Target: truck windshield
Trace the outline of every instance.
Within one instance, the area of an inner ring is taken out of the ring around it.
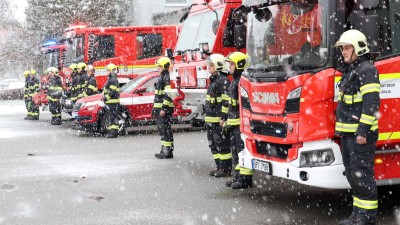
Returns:
[[[249,71],[254,70],[260,70],[268,72],[273,71],[285,71],[289,70],[293,71],[308,70],[323,67],[328,63],[328,58],[330,46],[328,41],[329,35],[327,1],[322,1],[318,4],[284,3],[267,7],[272,12],[272,17],[267,21],[259,21],[254,11],[250,12],[248,18],[247,47],[247,51],[249,58]]]
[[[208,12],[197,14],[198,15],[189,16],[184,23],[176,48],[176,50],[180,50],[183,51],[188,50],[192,50],[198,48],[200,43],[208,43],[211,51],[215,42],[215,38],[216,34],[213,31],[213,23],[216,19],[216,15],[215,15],[214,11],[206,11]],[[224,8],[221,8],[216,10],[219,20],[221,20],[222,15]]]
[[[83,62],[84,58],[85,48],[84,37],[82,34],[81,36],[77,36],[66,41],[66,65],[68,66],[73,63],[76,63]]]
[[[52,51],[46,52],[43,56],[43,69],[45,70],[50,67],[60,68],[59,67],[59,63],[60,51],[58,50],[54,50]]]

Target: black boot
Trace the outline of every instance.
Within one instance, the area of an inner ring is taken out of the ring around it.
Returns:
[[[232,183],[231,188],[234,189],[241,189],[248,188],[252,187],[252,176],[242,175],[240,175],[237,181],[237,182]]]
[[[353,212],[349,217],[342,220],[340,220],[338,224],[341,225],[351,225],[357,222],[356,218],[356,214]]]
[[[233,173],[233,179],[229,181],[228,181],[225,183],[227,187],[231,187],[232,184],[236,182],[237,182],[237,181],[239,178],[239,170],[235,170]]]
[[[39,117],[37,116],[33,116],[35,117],[31,117],[31,120],[39,120]]]
[[[118,136],[118,132],[115,130],[110,130],[112,131],[108,131],[108,133],[104,136],[107,138],[117,138]]]
[[[162,159],[173,158],[173,154],[172,151],[173,153],[172,147],[168,146],[166,146],[165,145],[164,150],[162,153],[158,154],[155,155],[156,158]]]
[[[155,156],[157,158],[159,158],[160,155],[164,154],[164,148],[165,148],[162,144],[161,148],[160,153],[156,153]]]
[[[215,176],[216,172],[219,170],[216,166],[216,168],[213,168],[209,173],[210,176]]]
[[[30,120],[31,116],[29,115],[25,117],[24,116],[24,120]]]

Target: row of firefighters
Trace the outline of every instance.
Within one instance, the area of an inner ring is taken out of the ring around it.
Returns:
[[[212,54],[206,62],[210,75],[210,85],[207,91],[206,104],[205,103],[206,115],[205,120],[206,124],[208,141],[216,166],[210,173],[211,176],[220,177],[230,176],[233,167],[233,181],[226,182],[230,186],[234,189],[252,187],[252,171],[246,168],[241,168],[238,164],[238,154],[244,147],[243,142],[240,137],[240,126],[238,95],[238,86],[240,77],[246,65],[246,55],[240,52],[235,52],[226,57],[219,54]],[[154,156],[157,158],[164,159],[173,158],[173,151],[174,147],[171,123],[174,107],[172,99],[164,91],[171,88],[169,72],[172,64],[168,57],[160,57],[156,63],[160,76],[155,85],[155,95],[152,116],[157,122],[157,127],[161,137],[161,151]],[[109,63],[106,67],[108,78],[103,90],[103,99],[105,107],[106,138],[113,138],[118,137],[120,128],[118,114],[120,113],[119,84],[117,78],[118,66]],[[70,65],[72,72],[72,81],[69,95],[72,103],[83,97],[98,93],[93,66],[82,63]],[[60,100],[63,95],[62,81],[57,68],[51,67],[45,71],[49,76],[49,81],[47,97],[49,102],[49,109],[52,114],[51,125],[61,125],[61,105]],[[34,70],[28,70],[24,72],[26,78],[25,93],[24,97],[28,114],[26,120],[39,120],[39,109],[31,99],[39,90],[39,81]],[[227,77],[230,73],[233,77],[232,83]],[[227,70],[223,67],[229,62]]]
[[[346,177],[352,188],[354,196],[353,203],[353,211],[349,218],[340,221],[340,225],[351,224],[375,224],[378,206],[376,183],[373,176],[373,168],[375,145],[378,136],[376,112],[378,112],[380,103],[380,84],[378,72],[372,61],[373,56],[368,47],[365,35],[357,30],[349,30],[342,34],[335,46],[341,50],[344,61],[346,65],[339,85],[340,95],[336,112],[336,132],[341,138],[343,159]],[[246,65],[246,55],[240,52],[234,52],[225,57],[219,54],[213,54],[206,60],[208,70],[210,74],[210,84],[208,88],[205,104],[207,136],[212,155],[215,161],[216,167],[210,172],[210,176],[221,177],[233,175],[233,179],[225,184],[233,189],[247,188],[252,186],[252,170],[238,166],[238,153],[243,150],[244,144],[240,136],[239,89],[239,81]],[[174,143],[171,127],[171,120],[174,110],[173,100],[166,94],[165,90],[171,88],[169,73],[172,61],[167,57],[160,57],[156,63],[159,74],[158,80],[155,85],[155,95],[152,115],[156,120],[161,139],[161,151],[155,155],[156,158],[163,159],[173,158]],[[106,106],[107,137],[118,137],[118,127],[119,87],[116,75],[117,69],[116,65],[111,64],[106,67],[109,77],[103,92],[103,100]],[[60,77],[56,76],[58,70],[49,68],[50,78],[49,92],[50,110],[58,123],[61,118],[58,92],[62,90]],[[27,81],[27,99],[30,99],[39,86],[37,81],[32,75]],[[32,100],[27,100],[31,117],[37,119],[37,109],[32,110]],[[74,86],[78,88],[86,87],[86,91],[91,90],[89,82]],[[89,93],[84,91],[73,95],[78,98]],[[77,64],[77,71],[83,79],[82,67]],[[231,81],[227,78],[228,73],[234,77]],[[27,74],[34,75],[36,71],[28,71]],[[95,87],[92,91],[98,91]]]

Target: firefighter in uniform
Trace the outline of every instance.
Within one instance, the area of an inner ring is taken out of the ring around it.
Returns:
[[[225,62],[225,57],[220,54],[212,54],[206,61],[210,75],[210,86],[208,87],[205,106],[205,111],[206,115],[205,119],[207,131],[207,137],[210,149],[217,167],[210,172],[210,176],[221,177],[229,176],[231,174],[232,162],[232,156],[229,144],[229,138],[222,134],[222,126],[220,126],[220,121],[222,120],[226,121],[227,118],[229,97],[228,92],[230,82],[227,77],[226,73],[222,72]]]
[[[48,93],[47,97],[49,102],[49,110],[52,114],[51,125],[61,125],[61,106],[60,99],[62,96],[62,81],[60,77],[58,75],[58,69],[54,68],[55,67],[50,67],[48,70],[50,74],[49,82]]]
[[[238,159],[238,153],[243,150],[244,144],[240,136],[240,125],[239,98],[238,90],[240,78],[245,68],[246,64],[246,60],[247,56],[243,53],[239,52],[233,52],[227,56],[225,61],[228,63],[229,71],[233,76],[233,80],[229,87],[229,100],[228,115],[227,122],[221,121],[221,125],[223,123],[226,128],[222,129],[227,129],[229,134],[230,140],[230,147],[232,154],[232,165],[234,169],[234,176],[232,181],[227,181],[226,185],[231,187],[233,189],[239,189],[252,187],[252,177],[253,173],[251,169],[240,167]]]
[[[27,111],[27,116],[23,119],[26,120],[30,120],[31,118],[29,108],[29,104],[28,106],[29,100],[29,85],[30,75],[29,77],[30,72],[31,71],[27,70],[25,71],[24,72],[25,81],[24,94],[24,98],[25,104]]]
[[[346,64],[339,85],[339,90],[338,105],[336,111],[336,118],[335,131],[341,138],[341,145],[346,177],[353,191],[353,210],[350,217],[339,222],[339,224],[375,224],[378,207],[378,196],[376,182],[374,179],[374,158],[378,136],[378,123],[377,114],[380,104],[380,84],[378,72],[372,61],[373,58],[368,47],[366,38],[364,34],[357,30],[348,30],[341,35],[335,46],[340,48],[345,64]]]
[[[153,109],[152,113],[153,117],[157,119],[157,127],[161,137],[161,149],[160,153],[156,153],[155,157],[160,159],[173,158],[173,152],[174,148],[173,139],[173,135],[171,127],[171,119],[174,109],[174,105],[171,98],[165,93],[165,89],[171,89],[169,75],[169,69],[171,65],[171,60],[167,57],[161,57],[155,62],[158,67],[158,71],[160,75],[157,82],[155,84],[155,95]]]
[[[69,66],[69,67],[72,71],[71,75],[72,79],[71,86],[71,101],[73,105],[78,99],[80,86],[80,81],[77,69],[77,64],[74,63]]]
[[[107,131],[106,138],[118,138],[119,122],[118,116],[119,110],[120,98],[120,94],[119,83],[117,77],[117,70],[118,70],[117,66],[113,64],[108,64],[106,68],[108,79],[104,86],[103,95],[103,100],[106,105],[105,108],[106,129]]]
[[[97,82],[95,78],[95,70],[93,66],[91,65],[90,64],[87,68],[88,80],[85,86],[84,91],[84,97],[93,95],[98,93],[98,89]]]
[[[39,89],[39,80],[36,76],[36,71],[32,69],[29,74],[28,91],[28,116],[30,116],[29,120],[38,120],[39,118],[39,108],[33,101],[33,96],[34,96],[38,93]]]
[[[84,94],[86,87],[88,79],[88,76],[86,72],[87,65],[85,63],[81,62],[77,64],[77,71],[79,79],[78,90],[79,90],[78,93],[77,100],[85,96],[84,95]]]

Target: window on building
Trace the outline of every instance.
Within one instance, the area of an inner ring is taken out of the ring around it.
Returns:
[[[137,59],[144,59],[158,56],[162,55],[162,34],[138,34],[136,39],[137,41]]]

